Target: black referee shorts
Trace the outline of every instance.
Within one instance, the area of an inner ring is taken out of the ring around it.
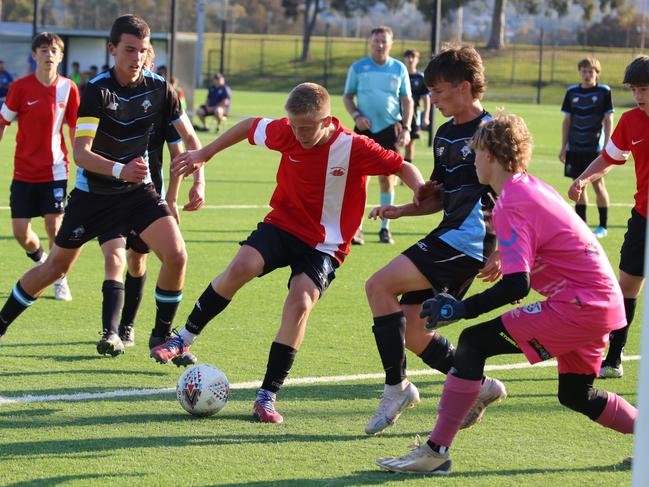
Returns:
[[[395,151],[393,152],[398,152],[396,145],[397,138],[396,134],[395,125],[391,125],[376,133],[372,133],[370,130],[360,131],[356,126],[354,129],[355,133],[366,136],[376,142],[380,145],[385,149]]]
[[[644,277],[645,247],[647,220],[637,210],[632,209],[630,218],[628,221],[627,227],[620,253],[621,257],[619,267],[623,271],[633,276]]]

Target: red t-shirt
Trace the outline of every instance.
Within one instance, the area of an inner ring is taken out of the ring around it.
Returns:
[[[403,159],[399,154],[385,149],[369,138],[358,135],[343,127],[337,119],[332,119],[336,130],[327,143],[308,149],[303,148],[294,136],[287,118],[276,120],[257,118],[248,135],[249,143],[281,152],[282,156],[276,178],[277,185],[270,202],[272,210],[263,220],[288,232],[315,249],[333,256],[341,263],[349,252],[350,242],[361,223],[365,209],[367,176],[395,174],[403,166]]]
[[[43,86],[33,73],[14,82],[10,87],[6,100],[0,111],[0,123],[8,125],[17,117],[18,123],[13,180],[25,182],[47,182],[67,179],[69,163],[62,128],[64,118],[69,127],[75,127],[79,102],[79,94],[76,85],[69,79],[59,75],[51,86]]]
[[[641,108],[637,107],[624,113],[621,117],[602,154],[609,163],[616,164],[624,164],[628,158],[630,153],[634,155],[637,190],[635,196],[635,210],[646,218],[647,214],[649,179],[649,117]]]

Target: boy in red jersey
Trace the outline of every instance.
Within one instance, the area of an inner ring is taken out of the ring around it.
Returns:
[[[531,137],[521,117],[500,115],[479,127],[471,140],[479,182],[489,186],[499,195],[493,215],[503,278],[488,290],[460,301],[443,292],[422,304],[421,316],[428,318],[427,328],[443,326],[464,318],[473,318],[526,296],[533,289],[548,298],[507,312],[496,318],[464,329],[459,337],[453,368],[447,376],[438,409],[438,420],[427,441],[402,457],[378,459],[377,464],[385,470],[408,473],[448,474],[451,469],[449,448],[479,393],[486,359],[498,355],[523,353],[531,364],[556,357],[558,365],[558,399],[561,404],[588,417],[603,426],[625,434],[632,434],[638,410],[620,396],[592,387],[601,363],[608,333],[625,326],[623,299],[613,270],[600,244],[588,227],[553,188],[525,172],[531,156]]]
[[[75,83],[57,73],[58,66],[63,59],[64,43],[58,35],[45,32],[34,37],[32,44],[32,56],[36,63],[36,71],[14,82],[10,88],[6,101],[0,110],[0,141],[6,127],[17,118],[18,128],[10,202],[13,233],[18,242],[32,260],[38,264],[43,262],[47,255],[43,250],[38,236],[31,227],[31,218],[43,216],[50,249],[61,224],[65,205],[69,162],[63,132],[63,120],[67,122],[70,132],[70,140],[73,141],[80,96]],[[65,276],[55,282],[55,299],[71,301],[71,295]]]
[[[626,67],[623,82],[631,88],[637,107],[623,114],[604,150],[573,183],[569,190],[569,197],[576,202],[587,185],[605,175],[616,165],[624,164],[631,153],[634,157],[637,189],[635,196],[635,204],[632,210],[621,250],[621,257],[619,267],[619,283],[623,294],[627,326],[611,333],[609,349],[599,374],[601,378],[618,378],[623,376],[622,355],[627,339],[629,327],[634,317],[637,301],[644,282],[644,254],[646,233],[649,179],[649,56],[639,56]]]
[[[406,162],[396,152],[385,149],[370,139],[351,132],[330,115],[329,95],[323,87],[312,83],[303,83],[293,89],[285,105],[288,117],[283,119],[251,118],[240,122],[200,151],[190,151],[174,159],[172,169],[175,173],[188,175],[219,152],[247,138],[250,143],[281,152],[276,188],[270,202],[272,210],[244,242],[237,254],[225,270],[215,278],[200,297],[180,334],[150,352],[158,362],[166,363],[178,356],[187,345],[191,344],[208,322],[225,309],[237,291],[252,279],[282,267],[290,266],[292,271],[279,330],[271,346],[265,378],[257,394],[252,414],[262,422],[279,423],[284,419],[274,408],[275,396],[289,372],[304,335],[308,317],[319,298],[335,277],[335,269],[341,265],[349,250],[349,245],[362,219],[366,200],[366,182],[368,176],[397,174],[416,193],[425,182],[416,167]]]

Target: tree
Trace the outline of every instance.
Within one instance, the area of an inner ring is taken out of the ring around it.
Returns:
[[[298,61],[304,62],[308,60],[309,56],[310,40],[315,27],[318,15],[321,11],[321,5],[320,0],[282,0],[282,6],[284,7],[285,15],[289,18],[296,20],[301,12],[303,16],[303,31],[302,54]]]

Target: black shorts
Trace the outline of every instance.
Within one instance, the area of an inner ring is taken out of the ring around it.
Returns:
[[[361,131],[356,127],[354,129],[355,133],[366,136],[376,142],[380,145],[385,149],[390,150],[397,152],[396,143],[397,139],[395,127],[394,125],[391,125],[377,133],[373,133],[369,130]]]
[[[339,267],[339,263],[334,257],[314,249],[296,237],[272,224],[261,222],[245,241],[240,242],[240,245],[247,245],[252,247],[260,253],[264,260],[264,271],[259,277],[269,273],[278,268],[291,266],[291,273],[288,283],[289,289],[291,280],[294,276],[304,273],[312,280],[322,295],[335,278],[335,269]]]
[[[125,248],[134,250],[136,252],[142,254],[146,254],[150,253],[150,249],[147,245],[134,230],[122,230],[116,229],[103,234],[102,234],[97,237],[100,246],[109,241],[118,238],[126,238],[126,243]]]
[[[410,138],[411,140],[415,140],[420,139],[421,135],[421,131],[420,127],[417,123],[413,122],[411,127],[410,134]]]
[[[106,195],[91,193],[75,189],[71,192],[61,227],[55,240],[56,245],[63,248],[78,248],[88,241],[102,234],[109,234],[117,229],[119,233],[133,231],[138,235],[158,219],[172,215],[165,200],[159,196],[152,184],[148,184],[124,193]]]
[[[628,221],[627,227],[620,253],[621,257],[619,267],[623,271],[633,276],[644,277],[645,246],[647,221],[636,209],[631,209],[631,217]]]
[[[417,268],[428,280],[431,284],[431,289],[427,289],[404,293],[401,298],[401,304],[419,304],[441,292],[445,292],[460,300],[465,295],[474,279],[484,264],[476,259],[469,257],[445,243],[435,236],[430,234],[402,252],[403,255],[410,259]]]
[[[575,179],[581,175],[594,159],[598,157],[599,153],[595,152],[590,153],[588,152],[576,152],[566,151],[566,160],[564,168],[564,176]]]
[[[49,182],[37,183],[24,182],[13,180],[11,184],[10,193],[11,218],[30,218],[42,216],[49,214],[62,214],[65,210],[65,204],[67,193],[67,179]]]

